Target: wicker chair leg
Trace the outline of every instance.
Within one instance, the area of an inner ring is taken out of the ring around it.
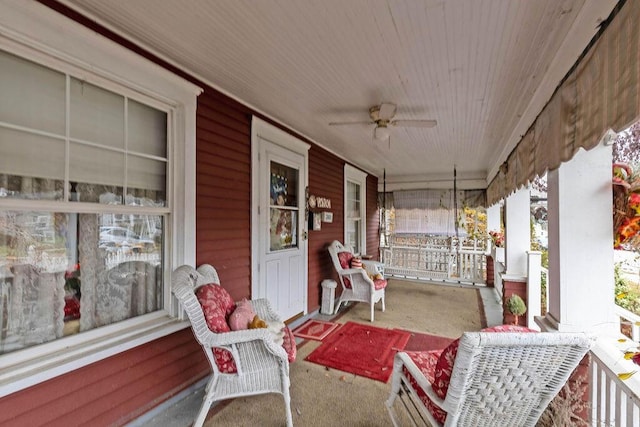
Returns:
[[[288,375],[285,370],[285,367],[281,367],[281,376],[283,384],[283,393],[282,393],[285,405],[286,417],[286,423],[287,427],[293,427],[292,413],[291,409],[290,386],[290,380]]]
[[[381,299],[382,305],[382,312],[386,311],[385,310],[385,295],[383,294]]]
[[[370,300],[370,321],[373,322],[374,322],[374,312],[375,302],[373,296],[372,296]]]
[[[388,398],[386,402],[386,406],[388,411],[394,427],[399,427],[397,419],[393,405],[400,391],[400,372],[401,366],[395,359],[394,361],[393,372],[391,384],[391,390]]]
[[[283,395],[285,403],[286,417],[286,422],[287,427],[293,427],[292,415],[291,406],[291,402],[289,390],[287,388],[287,390]]]
[[[215,400],[212,394],[207,393],[203,399],[203,402],[199,412],[196,419],[193,424],[193,427],[202,427],[205,421],[210,409],[213,402]]]

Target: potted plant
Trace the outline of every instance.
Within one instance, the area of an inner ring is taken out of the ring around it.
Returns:
[[[519,317],[525,313],[527,309],[525,304],[522,298],[518,295],[514,293],[506,302],[506,306],[509,312],[515,316],[515,325],[518,325],[518,321]]]

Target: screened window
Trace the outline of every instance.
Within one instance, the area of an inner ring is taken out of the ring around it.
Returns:
[[[168,110],[152,100],[132,99],[125,88],[112,87],[106,88],[4,51],[0,51],[0,157],[0,355],[164,309],[165,284],[163,280],[164,244],[170,212],[167,201],[168,139]]]

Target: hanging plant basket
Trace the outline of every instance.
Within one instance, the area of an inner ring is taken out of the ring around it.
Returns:
[[[621,163],[615,163],[613,166],[613,175],[612,179],[613,189],[613,221],[614,247],[618,249],[636,239],[640,238],[640,185],[638,181],[634,180],[633,171],[628,165]]]

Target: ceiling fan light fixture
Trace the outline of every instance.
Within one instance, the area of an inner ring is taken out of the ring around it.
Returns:
[[[374,130],[374,138],[377,140],[384,140],[388,139],[390,135],[389,128],[385,125],[377,125]]]

